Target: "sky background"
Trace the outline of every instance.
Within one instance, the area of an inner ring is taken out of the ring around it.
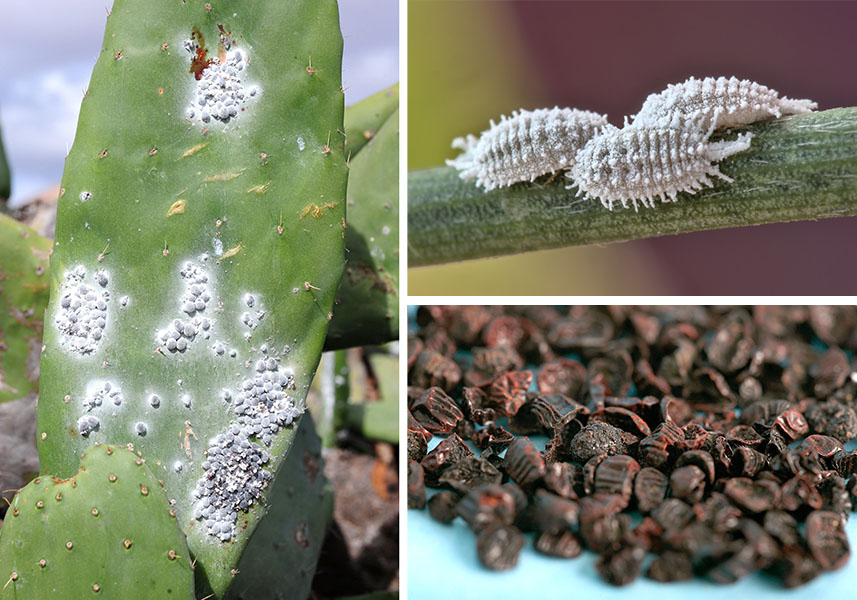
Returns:
[[[12,206],[60,180],[66,155],[73,142],[80,103],[101,46],[107,13],[113,2],[53,0],[44,0],[38,3],[27,0],[5,0],[3,4],[4,33],[0,38],[0,121],[4,143],[12,172]],[[339,0],[340,20],[344,39],[343,82],[348,105],[398,81],[398,0]]]

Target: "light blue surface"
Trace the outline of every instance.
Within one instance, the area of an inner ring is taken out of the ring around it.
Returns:
[[[500,600],[505,598],[548,600],[596,600],[618,598],[640,600],[773,600],[781,599],[857,600],[857,513],[852,513],[846,528],[852,549],[852,558],[845,567],[833,573],[825,573],[808,584],[792,590],[783,588],[777,579],[756,573],[730,585],[719,585],[698,577],[691,581],[659,584],[642,576],[654,555],[648,557],[637,580],[628,586],[618,588],[605,583],[595,570],[596,554],[586,550],[575,560],[549,557],[536,552],[533,546],[535,534],[525,534],[526,542],[515,569],[503,572],[493,572],[484,568],[477,559],[475,536],[459,517],[447,526],[434,521],[426,510],[407,510],[408,584],[408,600]],[[547,438],[543,436],[530,436],[538,448],[543,449]],[[429,442],[429,450],[433,449],[443,438],[436,436]],[[851,442],[845,448],[854,450],[857,442]],[[429,498],[438,491],[429,489]],[[478,453],[474,445],[468,442],[469,447]]]
[[[857,557],[853,557],[843,569],[822,575],[803,587],[790,590],[783,588],[777,580],[757,574],[749,576],[732,585],[720,585],[698,578],[691,581],[665,584],[649,580],[642,576],[628,586],[617,588],[604,583],[595,569],[596,554],[586,551],[576,559],[563,559],[543,556],[533,549],[533,534],[526,534],[526,543],[516,568],[505,572],[491,572],[482,567],[476,556],[475,537],[460,518],[449,525],[443,525],[431,519],[427,511],[407,510],[408,580],[408,600],[497,600],[502,598],[554,600],[633,598],[637,600],[768,600],[787,599],[850,600],[857,599]],[[853,550],[857,541],[857,514],[853,514],[846,527]]]

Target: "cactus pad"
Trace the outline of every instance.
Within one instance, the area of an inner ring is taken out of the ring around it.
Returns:
[[[380,344],[398,338],[399,264],[398,157],[399,113],[395,107],[366,145],[359,148],[359,153],[351,157],[348,188],[348,228],[346,234],[346,268],[337,295],[337,301],[326,344],[326,349],[334,349],[357,345]],[[349,111],[368,102],[382,103],[375,113],[385,115],[391,99],[385,95],[376,95],[347,110]],[[363,109],[353,118],[362,119]],[[349,135],[358,137],[361,128]]]
[[[0,599],[122,598],[130,600],[156,598],[193,599],[194,589],[191,562],[185,541],[159,482],[139,455],[124,447],[97,445],[87,450],[81,459],[79,472],[72,478],[64,480],[48,476],[37,477],[16,495],[9,509],[0,537],[0,575],[6,582],[0,590]]]
[[[11,176],[2,140],[2,129],[0,129],[0,209],[6,210],[6,201],[11,194]]]
[[[321,352],[343,263],[346,166],[342,148],[341,37],[335,0],[294,0],[268,3],[116,0],[107,24],[103,47],[82,106],[78,129],[63,178],[51,268],[52,300],[46,318],[38,424],[42,467],[65,477],[74,470],[79,453],[92,442],[134,443],[157,470],[196,560],[197,589],[223,597],[245,545],[264,512],[264,500],[290,447]]]
[[[48,300],[48,259],[51,242],[24,225],[4,215],[0,215],[0,305],[0,402],[25,397],[35,397],[38,393],[39,365],[44,313]]]

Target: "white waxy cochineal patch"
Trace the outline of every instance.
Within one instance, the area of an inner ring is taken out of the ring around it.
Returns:
[[[617,201],[627,208],[630,202],[637,211],[639,203],[652,208],[658,196],[662,201],[675,201],[679,192],[693,193],[705,186],[713,186],[710,176],[715,176],[730,182],[734,181],[722,173],[714,163],[731,155],[749,149],[752,133],[743,133],[734,141],[708,142],[714,124],[707,129],[700,128],[701,116],[685,129],[665,128],[649,128],[630,124],[621,129],[611,125],[590,141],[578,155],[577,162],[567,175],[579,188],[578,195],[585,193],[587,198],[598,198],[605,207],[611,210]]]
[[[81,355],[89,354],[95,351],[103,337],[107,322],[110,293],[107,287],[109,280],[107,272],[100,269],[96,271],[93,283],[88,283],[87,271],[81,264],[68,270],[65,275],[65,280],[60,286],[60,306],[55,322],[61,335],[60,340],[62,345]]]
[[[184,352],[195,339],[200,336],[206,339],[210,338],[212,326],[212,320],[199,314],[205,312],[211,298],[211,292],[209,288],[209,272],[201,266],[191,261],[187,261],[181,269],[180,274],[185,284],[184,291],[179,302],[181,311],[190,318],[175,318],[169,325],[157,333],[157,342],[170,353]]]
[[[818,104],[810,100],[797,100],[779,96],[778,92],[760,84],[747,80],[740,80],[735,77],[708,77],[701,79],[691,77],[682,83],[669,85],[664,91],[648,96],[641,109],[633,118],[633,125],[660,128],[681,128],[700,119],[702,129],[709,128],[713,122],[716,129],[746,125],[772,117],[779,117],[785,114],[804,114],[816,109]]]
[[[238,396],[234,401],[234,409],[243,432],[249,436],[254,436],[267,446],[271,445],[274,436],[282,428],[290,424],[303,413],[288,392],[294,388],[294,376],[279,369],[275,358],[268,357],[257,360],[254,377],[244,381]]]
[[[190,103],[185,112],[187,119],[205,124],[210,123],[212,119],[225,123],[237,118],[249,99],[258,96],[260,89],[255,85],[245,90],[243,77],[248,67],[248,60],[239,48],[228,51],[223,62],[217,57],[212,58],[210,63],[202,72],[202,76],[197,81]],[[186,49],[195,57],[196,43],[188,39],[184,44]]]
[[[551,109],[524,110],[513,112],[512,117],[502,116],[499,124],[492,121],[489,129],[483,132],[479,138],[471,135],[453,140],[452,147],[464,150],[460,156],[445,162],[458,169],[461,179],[476,179],[476,185],[491,190],[523,181],[532,181],[542,175],[570,168],[574,163],[577,152],[604,126],[608,124],[606,116],[588,111],[556,107]]]
[[[257,444],[249,441],[247,436],[236,424],[214,438],[206,452],[206,459],[202,464],[205,473],[198,481],[193,493],[197,501],[194,508],[193,518],[201,521],[206,532],[225,543],[235,535],[238,512],[247,510],[259,500],[263,491],[272,479],[272,474],[262,467],[270,461],[270,455]]]

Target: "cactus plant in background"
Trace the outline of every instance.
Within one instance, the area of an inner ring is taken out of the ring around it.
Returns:
[[[337,301],[325,348],[333,349],[362,344],[379,344],[398,338],[398,278],[399,258],[398,222],[398,87],[394,86],[346,109],[346,152],[350,153],[348,192],[348,227],[346,231],[346,267],[337,295]]]
[[[0,209],[5,210],[6,206],[6,200],[11,196],[11,176],[10,171],[6,157],[2,139],[2,128],[0,128]]]
[[[27,397],[34,397],[38,394],[40,350],[42,342],[43,316],[48,300],[49,290],[47,268],[51,242],[37,234],[29,228],[4,215],[0,215],[0,279],[2,283],[0,318],[0,402]]]
[[[374,139],[380,128],[399,108],[399,84],[397,83],[372,95],[357,103],[347,107],[345,115],[346,154],[351,160],[359,153],[361,149]]]
[[[334,0],[247,5],[241,2],[139,2],[116,0],[81,113],[77,133],[63,177],[51,274],[52,300],[47,313],[38,422],[41,469],[66,477],[75,471],[80,452],[94,441],[133,443],[157,470],[196,560],[197,592],[224,596],[242,552],[263,514],[271,482],[289,450],[321,350],[343,262],[343,226],[346,171],[341,139],[343,98],[340,88],[341,34]]]
[[[144,460],[126,447],[96,444],[82,455],[79,472],[68,480],[44,475],[30,482],[13,500],[0,535],[0,576],[6,581],[0,590],[0,599],[12,598],[57,599],[97,597],[129,599],[176,598],[192,599],[194,595],[192,565],[186,544],[160,483]]]

